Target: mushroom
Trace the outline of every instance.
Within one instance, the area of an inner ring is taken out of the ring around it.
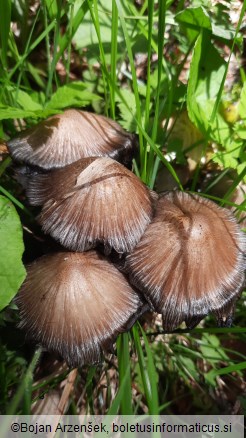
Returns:
[[[14,160],[48,170],[63,167],[84,157],[99,156],[109,156],[121,162],[126,165],[131,165],[131,161],[137,148],[136,136],[125,131],[119,124],[112,120],[103,116],[75,109],[70,109],[61,114],[54,115],[21,133],[15,138],[7,142],[8,149]]]
[[[130,252],[140,239],[145,229],[150,222],[154,212],[154,206],[157,195],[151,191],[131,172],[122,165],[108,157],[82,159],[62,169],[55,170],[46,175],[36,175],[31,178],[28,186],[27,197],[32,205],[43,205],[41,213],[38,218],[44,232],[49,234],[66,248],[81,252],[92,248],[103,243],[106,255],[113,249],[118,253]]]
[[[146,304],[129,284],[124,275],[117,270],[106,258],[93,250],[85,253],[77,253],[61,252],[43,256],[27,267],[27,277],[17,296],[16,301],[20,311],[21,322],[20,327],[26,330],[29,337],[34,339],[48,349],[60,354],[70,366],[74,367],[100,361],[101,355],[101,350],[111,350],[114,342],[118,334],[129,329],[146,308]]]
[[[131,254],[126,257],[126,270],[129,274],[130,282],[143,292],[147,300],[151,304],[152,308],[163,315],[163,327],[167,330],[173,330],[184,320],[189,328],[194,327],[205,316],[211,311],[215,314],[219,325],[225,326],[231,323],[234,303],[241,291],[244,280],[246,241],[245,237],[231,212],[200,196],[182,192],[176,191],[162,195],[157,204],[155,217]]]

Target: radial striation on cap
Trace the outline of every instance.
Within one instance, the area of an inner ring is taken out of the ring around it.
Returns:
[[[39,167],[46,170],[63,167],[82,158],[94,156],[109,156],[125,165],[129,165],[137,149],[137,143],[136,136],[127,132],[116,122],[106,117],[88,112],[75,109],[69,109],[62,114],[58,114],[50,117],[46,120],[42,121],[35,126],[23,132],[7,143],[10,153],[14,160]]]
[[[126,258],[126,270],[129,274],[130,281],[140,290],[144,292],[145,297],[154,309],[163,315],[163,328],[171,331],[185,321],[187,326],[192,328],[205,316],[211,312],[215,313],[219,325],[230,325],[234,304],[240,293],[244,282],[246,243],[245,237],[231,212],[200,196],[177,191],[165,193],[158,201],[154,218],[136,247]]]
[[[83,253],[75,253],[63,252],[44,256],[38,259],[27,268],[27,277],[17,296],[16,301],[20,311],[21,322],[20,327],[26,330],[28,336],[34,339],[49,350],[55,351],[63,357],[71,367],[79,366],[100,361],[102,350],[111,350],[114,342],[119,333],[128,330],[146,307],[143,301],[130,285],[123,274],[121,273],[101,255],[94,251]]]
[[[104,245],[105,253],[109,253],[113,249],[118,253],[130,252],[140,239],[145,229],[152,219],[157,195],[151,191],[131,172],[122,165],[110,158],[94,158],[83,159],[62,169],[56,170],[47,175],[37,175],[31,178],[27,192],[27,197],[32,205],[43,205],[39,220],[43,230],[68,249],[78,251],[84,251],[92,248],[100,244]]]

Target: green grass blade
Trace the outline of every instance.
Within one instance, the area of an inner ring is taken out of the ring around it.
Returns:
[[[94,408],[93,389],[93,379],[95,375],[97,370],[96,366],[91,366],[88,371],[86,378],[85,389],[86,389],[87,397],[87,404],[89,405],[91,414],[94,415]]]
[[[9,157],[8,157],[3,161],[1,162],[0,167],[0,177],[2,176],[8,166],[11,165],[12,161],[13,160]]]
[[[123,395],[121,399],[120,408],[120,415],[133,415],[132,404],[132,395],[131,378],[131,374],[130,369],[131,363],[129,351],[129,337],[128,333],[124,333],[118,337],[117,342],[117,351],[119,374],[119,383],[120,387],[124,381],[124,391]]]
[[[43,0],[43,1],[46,5],[46,7],[50,17],[55,18],[58,12],[58,8],[57,1],[55,0]]]
[[[213,379],[218,376],[229,374],[240,371],[246,369],[246,361],[236,364],[230,365],[226,367],[224,367],[220,369],[214,369],[208,372],[207,375],[209,375],[209,379]]]
[[[153,126],[152,133],[152,139],[154,143],[156,140],[158,123],[159,119],[159,106],[161,86],[162,72],[163,53],[164,39],[165,26],[166,4],[166,0],[159,0],[158,5],[159,3],[158,12],[159,16],[158,17],[158,62],[157,69],[158,75],[157,84],[157,88],[155,100],[155,113]]]
[[[8,408],[6,413],[7,415],[11,415],[16,414],[21,401],[23,398],[26,391],[26,397],[29,397],[29,404],[31,403],[31,399],[32,395],[31,391],[31,387],[33,379],[33,374],[42,352],[42,348],[38,348],[35,352],[31,362],[17,390],[16,394],[13,399]]]
[[[138,325],[136,324],[132,329],[135,347],[137,352],[141,376],[144,389],[144,395],[145,395],[149,411],[149,415],[157,415],[159,412],[157,383],[156,378],[156,372],[153,360],[152,353],[149,347],[148,340],[144,334],[144,341],[147,358],[145,356],[143,348],[141,342]]]
[[[234,191],[240,182],[243,181],[244,178],[246,174],[246,167],[235,179],[233,182],[233,183],[229,189],[224,196],[223,201],[221,204],[222,206],[226,203],[225,202],[230,196]]]
[[[129,60],[131,68],[132,80],[132,84],[135,97],[136,107],[136,112],[138,124],[142,127],[142,117],[141,112],[140,99],[138,89],[137,77],[136,72],[134,60],[131,46],[131,42],[128,33],[123,11],[120,0],[115,0],[117,5],[118,11],[119,16],[124,36]],[[146,181],[146,174],[144,170],[144,164],[145,154],[144,147],[142,130],[139,130],[139,140],[140,152],[141,174],[143,181]]]
[[[97,34],[98,42],[100,57],[100,62],[102,66],[102,76],[104,87],[105,105],[105,109],[106,115],[108,112],[108,83],[106,79],[105,72],[107,69],[107,65],[105,57],[104,48],[102,43],[100,25],[98,11],[97,4],[97,0],[87,0],[92,20]],[[92,6],[92,2],[94,7],[94,12]]]
[[[65,61],[66,75],[66,83],[70,82],[69,81],[69,77],[71,61],[72,43],[71,45],[73,33],[73,27],[74,9],[74,4],[75,3],[71,2],[70,7],[70,13],[68,27],[68,39],[69,43],[67,49],[67,60]]]
[[[27,208],[10,193],[5,189],[1,186],[0,187],[0,192],[4,194],[11,202],[23,211],[30,217],[33,218],[33,216]]]
[[[46,51],[47,67],[48,71],[50,71],[51,67],[51,58],[50,43],[49,34],[48,32],[45,36]],[[45,4],[47,4],[47,2],[46,0],[42,0],[43,17],[44,21],[44,28],[47,29],[48,27],[48,18],[47,9]]]
[[[29,34],[25,48],[24,53],[24,54],[27,53],[30,46],[31,41],[36,24],[38,22],[40,11],[42,9],[38,9]],[[16,95],[14,101],[16,101],[18,97],[18,94],[20,86],[24,72],[24,65],[22,65],[19,73],[16,88]]]
[[[0,29],[1,51],[1,59],[2,63],[5,68],[7,67],[7,55],[9,36],[10,27],[11,19],[11,0],[0,0]]]
[[[111,42],[111,82],[112,84],[116,84],[117,78],[117,47],[118,25],[118,11],[115,0],[112,0],[112,21]],[[111,86],[110,88],[111,92],[110,97],[111,95],[111,116],[114,120],[115,118],[115,88]]]
[[[205,333],[214,334],[224,334],[237,333],[246,334],[246,327],[233,327],[227,328],[211,327],[209,328],[196,328],[191,330],[189,329],[177,329],[172,332],[162,331],[154,332],[150,332],[145,335],[148,336],[152,336],[162,334],[173,334],[171,335],[179,334],[183,334],[188,333],[192,335]]]
[[[57,63],[59,59],[64,53],[71,41],[78,28],[83,21],[85,15],[88,11],[89,9],[89,5],[88,1],[85,0],[80,7],[77,12],[73,17],[71,25],[71,29],[70,33],[65,33],[59,40],[59,49],[56,55],[56,63]],[[64,17],[62,13],[61,18]]]
[[[18,69],[20,68],[26,59],[30,54],[40,43],[46,36],[56,25],[56,20],[53,20],[49,25],[30,46],[28,51],[21,56],[19,60],[10,72],[8,76],[8,80],[10,81],[10,80]]]
[[[148,131],[149,126],[150,106],[150,95],[151,89],[150,85],[151,73],[151,66],[152,44],[152,40],[153,24],[154,4],[154,0],[148,0],[148,41],[147,56],[148,54],[147,62],[146,93],[145,115],[145,129],[147,133]]]
[[[57,62],[57,57],[56,55],[58,50],[58,46],[60,30],[61,13],[62,5],[62,0],[58,0],[57,11],[56,20],[56,24],[54,32],[54,39],[53,56],[48,74],[48,78],[46,90],[46,96],[47,100],[51,95],[52,91],[52,83],[55,72],[55,70]]]
[[[120,386],[116,395],[110,407],[107,412],[107,415],[115,415],[119,412],[121,404],[121,402],[124,397],[125,386],[128,380],[128,374],[130,371],[130,362],[126,370],[125,371],[125,376],[124,376]]]
[[[158,377],[154,363],[154,355],[151,349],[150,348],[149,342],[144,331],[140,325],[139,324],[141,332],[141,333],[143,337],[147,358],[148,375],[151,376],[150,382],[151,380],[151,389],[152,393],[151,410],[152,414],[156,414],[159,413],[159,408],[158,387]]]

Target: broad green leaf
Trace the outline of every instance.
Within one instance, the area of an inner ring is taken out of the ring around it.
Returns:
[[[228,140],[224,139],[224,149],[226,150],[220,151],[219,151],[215,154],[212,157],[213,161],[219,164],[224,168],[231,168],[236,169],[239,174],[238,166],[240,158],[241,159],[244,148],[243,140],[237,138],[237,139],[233,138],[233,136],[232,136],[227,139]]]
[[[30,92],[29,94],[24,91],[20,89],[17,90],[16,88],[12,87],[8,87],[8,91],[12,96],[13,101],[18,105],[24,109],[26,111],[34,111],[34,112],[43,110],[43,106],[37,102],[34,101],[30,95]]]
[[[33,117],[35,116],[35,112],[33,111],[27,111],[24,109],[13,107],[12,107],[5,105],[1,105],[0,103],[0,120],[4,120],[11,119],[20,118]]]
[[[187,35],[190,41],[193,41],[197,37],[199,33],[201,28],[205,29],[210,30],[212,29],[211,22],[208,14],[206,10],[202,7],[195,8],[187,8],[177,14],[175,18],[177,22],[183,25],[186,29]]]
[[[215,362],[223,360],[227,360],[229,359],[223,348],[221,346],[220,341],[218,337],[214,335],[209,335],[205,334],[202,338],[202,343],[200,347],[200,349],[203,354],[204,358],[210,362]]]
[[[57,113],[57,110],[52,109],[48,109],[35,111],[27,110],[23,109],[0,104],[0,120],[14,119],[27,118],[45,118],[49,116],[50,115]]]
[[[199,28],[203,28],[211,30],[211,24],[209,16],[206,10],[202,7],[199,7],[195,8],[187,8],[176,15],[176,21],[177,21],[193,28],[195,27]]]
[[[244,120],[239,122],[235,124],[234,129],[234,131],[240,138],[245,140],[246,138],[246,119]]]
[[[116,101],[120,103],[118,103],[118,107],[120,111],[121,118],[120,123],[125,129],[131,132],[136,132],[137,128],[137,125],[135,120],[134,117],[136,117],[136,104],[135,97],[133,93],[127,89],[122,89],[121,94],[124,98],[128,105],[128,108],[118,95],[117,97],[116,95]],[[130,112],[129,110],[130,107]]]
[[[238,165],[238,163],[237,159],[227,152],[219,152],[212,157],[213,161],[217,163],[223,168],[231,168],[236,169]]]
[[[85,48],[93,53],[98,53],[98,38],[96,30],[91,19],[90,12],[88,12],[79,26],[73,38],[73,42],[75,43],[77,48]],[[98,17],[100,29],[100,34],[101,38],[104,48],[105,53],[110,53],[111,49],[112,15],[112,0],[102,0],[98,2]],[[120,42],[124,39],[123,38],[121,29],[118,29],[117,41]],[[75,9],[74,14],[81,6],[81,0],[76,0],[75,5]]]
[[[245,81],[241,92],[239,107],[239,114],[242,119],[246,119],[246,83]]]
[[[205,136],[210,128],[211,132],[210,134],[214,140],[221,144],[230,136],[230,130],[228,126],[221,116],[217,113],[212,126],[210,124],[210,120],[223,77],[226,69],[226,63],[219,55],[218,51],[214,47],[211,42],[211,33],[205,29],[199,36],[196,42],[191,63],[190,70],[187,93],[187,107],[189,116],[191,120]]]
[[[17,292],[22,283],[25,278],[26,273],[22,261],[22,255],[24,250],[24,246],[22,236],[22,229],[19,217],[13,205],[7,198],[0,196],[0,272],[0,310],[1,310],[8,305]]]
[[[215,24],[212,20],[212,31],[213,35],[219,38],[222,38],[226,40],[231,41],[235,36],[235,29],[232,27],[228,26],[228,23],[226,23],[226,27],[224,24],[220,23],[220,25]],[[237,38],[237,41],[240,42],[240,38]]]
[[[101,98],[99,96],[88,91],[86,85],[79,81],[76,81],[69,84],[65,85],[61,87],[55,92],[46,106],[46,109],[61,109],[73,106],[80,107],[86,106],[96,100],[100,100]]]
[[[198,35],[199,28],[207,29],[212,31],[213,36],[229,41],[235,38],[236,33],[234,28],[228,22],[224,23],[222,18],[219,23],[216,22],[213,15],[211,15],[211,5],[207,3],[207,6],[203,0],[201,7],[201,2],[193,3],[193,6],[185,9],[185,10],[178,13],[175,18],[176,22],[180,23],[186,27],[187,33],[189,38],[195,35]],[[237,36],[236,39],[237,44],[241,44],[242,38],[241,36]]]

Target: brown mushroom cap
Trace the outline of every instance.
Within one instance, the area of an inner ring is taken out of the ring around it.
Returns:
[[[95,251],[83,253],[72,253],[66,252],[43,256],[28,267],[26,280],[22,286],[16,300],[20,310],[21,321],[20,326],[26,330],[29,335],[48,349],[58,353],[73,367],[100,361],[102,349],[106,350],[110,349],[118,334],[129,329],[146,306],[121,273],[102,256]]]
[[[14,139],[7,142],[8,148],[14,160],[36,166],[46,170],[63,167],[84,157],[99,156],[109,156],[121,162],[126,165],[130,163],[136,150],[136,136],[125,131],[119,124],[112,120],[103,116],[75,109],[70,109],[61,114],[54,115],[22,133]]]
[[[27,195],[31,204],[36,205],[44,204],[38,219],[45,233],[49,234],[69,250],[84,251],[92,248],[101,242],[104,246],[105,252],[109,253],[112,248],[119,253],[123,253],[131,251],[140,239],[145,229],[150,222],[154,212],[154,205],[157,195],[150,191],[135,175],[120,164],[109,157],[103,158],[93,158],[83,159],[62,169],[56,170],[47,175],[36,175],[30,181]]]
[[[130,280],[138,289],[143,291],[146,298],[155,310],[163,314],[163,325],[165,329],[172,330],[184,320],[188,327],[193,327],[206,315],[210,312],[214,312],[220,324],[225,325],[230,324],[233,305],[241,290],[244,279],[246,240],[232,214],[226,209],[220,207],[211,201],[195,195],[176,191],[164,194],[158,202],[154,219],[133,251],[126,259],[126,268],[130,275]]]

